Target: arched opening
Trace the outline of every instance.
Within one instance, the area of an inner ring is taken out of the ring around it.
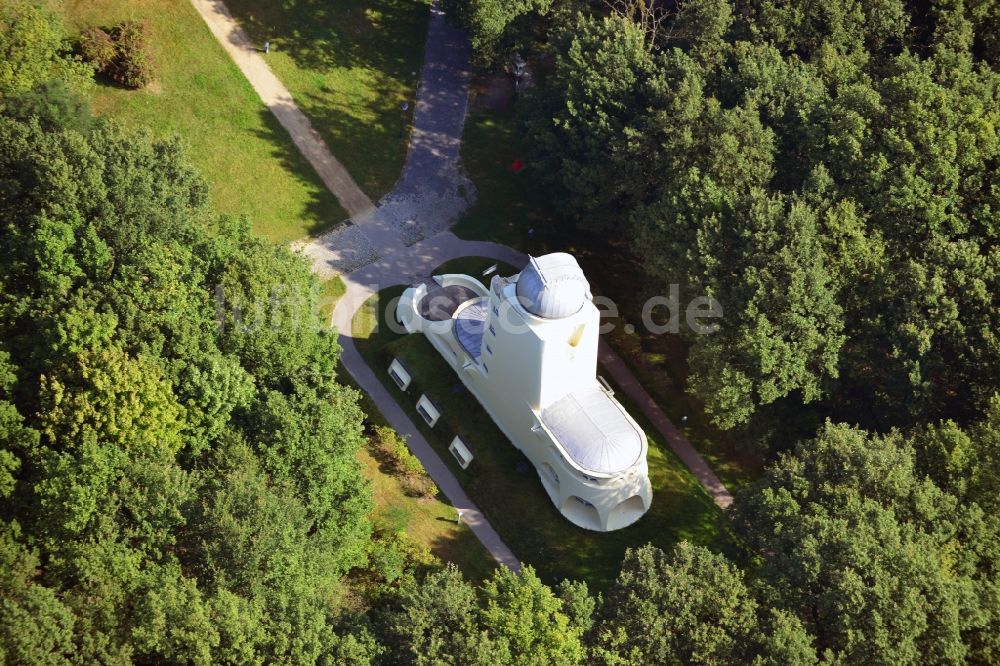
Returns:
[[[646,509],[642,498],[638,495],[633,495],[617,505],[610,511],[608,518],[608,530],[616,529],[630,525],[635,522],[644,515]]]
[[[600,516],[595,506],[586,500],[576,496],[570,496],[564,504],[562,508],[563,515],[572,522],[582,528],[600,531],[602,529]]]
[[[551,466],[547,463],[542,463],[536,466],[536,471],[542,483],[543,488],[549,496],[552,502],[558,507],[560,499],[560,489],[559,476]]]

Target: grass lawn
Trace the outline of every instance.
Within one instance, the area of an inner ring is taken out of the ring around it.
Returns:
[[[530,186],[534,176],[530,165],[516,174],[509,168],[515,159],[524,159],[519,144],[513,113],[476,111],[468,116],[465,124],[461,154],[461,164],[477,187],[477,203],[455,226],[452,231],[461,238],[493,241],[536,253],[543,249],[549,236],[556,237],[551,209],[543,194]],[[528,229],[534,229],[534,240],[528,241]]]
[[[271,42],[268,64],[291,92],[296,101],[364,192],[376,200],[393,188],[404,163],[409,124],[423,55],[429,9],[427,0],[338,0],[334,2],[313,0],[226,0],[226,5],[256,43]],[[404,101],[410,105],[405,113],[400,107]]]
[[[721,515],[707,495],[639,414],[637,418],[649,437],[648,463],[655,494],[650,512],[634,526],[609,533],[590,532],[573,526],[558,513],[543,489],[531,463],[512,446],[423,335],[399,336],[388,331],[388,326],[380,325],[372,332],[373,323],[383,324],[384,304],[402,292],[402,286],[380,291],[355,318],[353,330],[359,350],[440,454],[519,559],[534,566],[546,581],[553,582],[566,577],[582,579],[602,590],[616,577],[625,548],[650,542],[666,548],[682,538],[720,548],[727,546],[722,531]],[[404,395],[382,371],[393,356],[401,358],[414,376],[414,384]],[[413,408],[417,396],[426,391],[442,409],[442,420],[432,429],[426,427]],[[476,458],[467,470],[461,470],[446,448],[455,433],[468,443]],[[479,259],[473,268],[488,265],[487,260]],[[454,269],[447,264],[435,274]]]
[[[107,84],[97,85],[91,101],[96,113],[113,117],[131,127],[150,127],[156,135],[180,134],[188,146],[190,157],[210,183],[213,205],[217,212],[248,215],[257,234],[281,243],[319,232],[348,217],[296,149],[284,129],[266,108],[227,54],[220,47],[188,0],[65,0],[65,12],[71,29],[80,30],[94,25],[108,27],[124,19],[147,20],[152,32],[151,44],[157,67],[157,80],[147,89],[134,91]]]
[[[439,497],[432,499],[415,498],[407,494],[400,480],[379,457],[379,453],[373,448],[361,450],[359,457],[365,475],[372,483],[375,508],[372,519],[376,529],[392,532],[404,531],[415,543],[428,547],[442,561],[455,563],[469,579],[479,583],[491,574],[497,564],[467,526],[457,524],[455,510],[439,492]],[[379,420],[381,415],[373,417],[369,411],[370,419]]]
[[[508,167],[514,159],[523,158],[513,112],[478,111],[468,118],[463,139],[461,162],[478,189],[478,203],[452,230],[461,238],[501,242],[533,254],[562,250],[574,254],[590,280],[593,293],[611,298],[618,306],[619,318],[603,320],[616,325],[606,338],[674,423],[679,424],[682,416],[689,416],[684,433],[706,459],[726,486],[733,490],[759,474],[764,463],[761,458],[732,435],[718,430],[709,423],[699,402],[685,392],[687,373],[687,343],[677,335],[653,335],[640,325],[642,307],[647,295],[636,289],[636,277],[641,271],[640,265],[628,248],[626,239],[605,234],[599,237],[572,230],[571,221],[563,218],[541,187],[534,187],[531,164],[515,176]],[[626,321],[635,325],[635,333],[625,333]],[[535,231],[530,240],[528,229]]]
[[[372,483],[374,506],[372,520],[376,529],[389,532],[404,531],[415,543],[428,547],[441,561],[455,563],[471,581],[480,582],[487,579],[497,564],[468,527],[458,525],[454,508],[440,492],[434,499],[417,498],[408,494],[402,481],[374,444],[359,452],[358,458],[365,476]],[[366,426],[388,425],[378,408],[345,371],[340,368],[337,380],[359,390],[361,407],[367,416]],[[343,283],[339,277],[323,283],[323,292],[343,293]],[[327,307],[321,301],[320,308]]]

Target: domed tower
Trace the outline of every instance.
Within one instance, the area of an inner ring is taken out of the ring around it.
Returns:
[[[575,389],[595,382],[597,359],[599,312],[592,302],[588,281],[574,258],[570,254],[557,253],[531,259],[519,275],[509,279],[497,277],[492,280],[486,340],[489,347],[482,360],[487,363],[493,359],[498,381],[524,398],[535,410],[541,410]]]
[[[597,377],[599,312],[593,304],[588,281],[574,258],[567,253],[555,253],[531,259],[519,274],[509,278],[494,277],[488,290],[452,307],[449,321],[422,322],[420,301],[434,291],[421,293],[419,287],[406,290],[397,313],[410,331],[421,330],[442,354],[512,443],[532,461],[550,498],[565,517],[581,527],[605,532],[635,523],[648,509],[652,498],[646,461],[647,445],[645,434]],[[442,290],[476,282],[467,276],[447,275],[433,278]]]

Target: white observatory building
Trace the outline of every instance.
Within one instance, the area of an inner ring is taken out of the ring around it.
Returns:
[[[519,274],[509,278],[494,276],[488,291],[475,277],[453,274],[435,276],[405,291],[397,307],[397,317],[409,332],[423,332],[514,445],[534,464],[542,483],[555,506],[568,520],[583,528],[600,531],[618,530],[635,522],[649,509],[652,497],[646,458],[647,444],[645,434],[597,377],[599,312],[592,301],[589,284],[574,257],[562,252],[532,258]]]

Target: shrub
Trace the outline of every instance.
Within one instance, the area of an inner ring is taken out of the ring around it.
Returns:
[[[387,426],[375,426],[374,431],[378,442],[378,446],[385,456],[390,459],[396,471],[401,477],[407,493],[412,496],[432,498],[437,494],[438,490],[436,486],[427,474],[419,459],[410,452],[406,444],[405,438],[401,437],[395,430]]]
[[[406,494],[412,497],[418,497],[426,499],[433,499],[438,493],[439,489],[430,477],[425,474],[418,476],[404,476],[403,483]]]
[[[150,83],[154,77],[154,65],[148,38],[148,27],[144,22],[128,21],[117,26],[112,32],[112,37],[115,43],[116,51],[115,58],[108,73],[113,80],[124,86],[135,88],[141,88]]]
[[[403,531],[392,533],[378,533],[372,541],[370,551],[371,570],[386,583],[401,585],[407,581],[413,582],[418,574],[440,566],[440,561],[427,547],[416,543]]]
[[[100,73],[106,74],[115,59],[117,51],[115,43],[111,36],[104,29],[97,27],[92,27],[82,33],[79,40],[79,52],[83,59],[94,66],[95,70]]]
[[[406,447],[405,439],[401,437],[391,428],[387,426],[377,426],[374,428],[379,448],[392,462],[397,471],[401,473],[412,473],[412,463],[408,464],[407,457],[413,457]]]

